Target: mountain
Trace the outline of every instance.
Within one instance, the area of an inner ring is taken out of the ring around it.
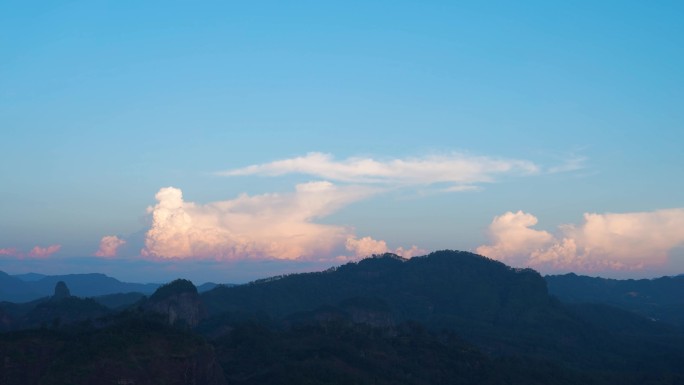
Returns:
[[[131,292],[127,293],[120,293],[103,295],[103,296],[92,297],[93,300],[106,307],[113,310],[123,310],[145,298],[144,294],[136,292]]]
[[[218,286],[223,286],[228,287],[237,286],[234,284],[219,284],[212,282],[207,282],[198,286],[197,285],[197,290],[200,294],[201,293],[211,290],[217,287]]]
[[[572,303],[597,303],[606,304],[628,310],[651,319],[664,321],[684,328],[684,276],[664,277],[654,279],[626,280],[621,280],[582,276],[571,273],[563,275],[553,275],[545,277],[550,294],[565,302]]]
[[[0,271],[0,301],[19,302],[24,302],[41,297],[42,295],[37,293],[31,285],[31,284]]]
[[[213,347],[201,338],[188,331],[172,327],[156,318],[130,312],[110,316],[97,327],[87,324],[41,328],[10,333],[0,333],[0,380],[2,385],[121,384],[152,385],[160,384],[179,385],[189,384],[226,385],[222,369],[217,362]]]
[[[93,300],[74,297],[61,284],[52,297],[21,304],[3,303],[0,307],[0,325],[9,322],[13,330],[0,335],[0,384],[104,383],[303,384],[569,384],[684,384],[684,333],[675,326],[646,318],[637,313],[600,303],[565,303],[549,295],[546,280],[534,270],[511,268],[502,263],[467,252],[441,251],[406,260],[390,253],[320,272],[277,276],[234,287],[220,286],[201,294],[190,281],[180,279],[158,288],[154,293],[121,310],[106,309]]]
[[[13,275],[14,277],[26,282],[32,282],[37,281],[43,278],[47,277],[47,275],[36,273],[34,273],[30,272],[32,273],[19,274]]]
[[[263,314],[278,322],[286,323],[298,314],[306,313],[319,314],[327,306],[338,306],[346,300],[364,298],[385,305],[396,323],[417,322],[433,332],[444,330],[455,333],[489,354],[522,356],[565,363],[587,370],[598,366],[617,371],[627,371],[646,362],[654,366],[649,370],[658,371],[665,358],[671,361],[684,360],[684,336],[671,327],[601,305],[589,308],[580,306],[570,307],[549,296],[545,280],[532,269],[515,269],[493,260],[467,252],[439,251],[424,257],[416,257],[408,260],[392,255],[369,258],[322,272],[275,277],[231,288],[220,287],[201,295],[211,316],[216,317],[249,319],[249,314]],[[600,319],[601,314],[608,315],[621,324],[631,325],[631,329],[613,328]],[[219,335],[223,325],[208,331],[208,335]],[[658,347],[651,349],[641,349],[646,344]]]
[[[147,299],[140,306],[142,309],[164,315],[167,319],[168,324],[172,325],[181,322],[191,327],[196,326],[206,315],[204,305],[200,299],[197,289],[190,280],[178,279],[160,287]]]
[[[81,297],[92,297],[115,293],[120,293],[137,292],[145,294],[150,294],[161,285],[152,283],[144,284],[122,282],[116,279],[103,274],[95,273],[77,274],[47,276],[35,282],[27,282],[34,291],[42,295],[49,295],[57,282],[62,281],[66,283],[72,291],[73,295]]]
[[[60,281],[64,282],[71,288],[73,295],[81,297],[96,297],[114,294],[137,293],[148,295],[152,294],[162,284],[150,283],[145,284],[124,282],[100,273],[58,275],[52,276],[34,273],[15,275],[8,275],[0,270],[0,301],[5,301],[19,303],[38,299],[42,297],[50,296],[56,283]],[[218,286],[235,286],[231,284],[218,284],[208,281],[197,288],[200,293],[210,290]]]

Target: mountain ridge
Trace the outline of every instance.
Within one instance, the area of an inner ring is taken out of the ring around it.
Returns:
[[[192,282],[180,279],[162,287],[153,294],[121,310],[102,309],[91,300],[68,296],[61,300],[40,300],[25,304],[0,306],[0,322],[5,310],[23,310],[32,328],[0,334],[0,359],[36,374],[31,381],[22,380],[18,371],[0,367],[0,379],[9,384],[64,383],[46,380],[76,375],[76,367],[86,367],[83,378],[96,379],[98,367],[105,365],[110,379],[121,373],[140,384],[177,371],[174,359],[188,363],[196,378],[212,377],[214,382],[239,384],[340,383],[386,384],[395,383],[418,384],[438,383],[487,384],[512,383],[547,384],[672,384],[684,380],[684,333],[673,326],[603,304],[566,304],[549,294],[546,279],[532,269],[518,269],[473,253],[446,250],[407,260],[386,254],[318,272],[277,276],[234,287],[219,286],[200,295]],[[127,352],[134,349],[137,359],[160,359],[155,367],[132,366]],[[15,360],[18,353],[42,359],[34,364]],[[76,317],[79,307],[98,317]],[[48,364],[54,361],[67,363],[61,367]],[[150,330],[162,330],[149,340]],[[169,356],[167,348],[176,346],[176,352]]]

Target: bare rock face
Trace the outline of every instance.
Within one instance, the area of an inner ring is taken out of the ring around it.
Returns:
[[[168,316],[168,323],[172,325],[178,322],[184,322],[191,327],[196,326],[200,321],[206,317],[206,311],[195,286],[188,280],[179,279],[159,288],[149,299],[143,306],[146,310],[166,315]]]

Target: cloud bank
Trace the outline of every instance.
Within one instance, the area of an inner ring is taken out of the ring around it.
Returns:
[[[143,256],[157,258],[207,258],[219,260],[254,259],[274,258],[279,259],[298,259],[317,258],[334,255],[338,250],[343,249],[350,239],[357,239],[349,227],[315,223],[316,219],[324,217],[351,203],[368,197],[377,191],[373,188],[358,186],[337,186],[329,182],[310,182],[297,185],[294,192],[285,194],[267,194],[251,196],[243,194],[234,199],[210,203],[204,205],[185,201],[180,189],[172,187],[161,188],[156,195],[157,204],[147,209],[152,217],[152,226],[146,234],[145,245],[141,252]],[[383,240],[370,242],[364,241],[352,251],[357,252],[388,249]]]
[[[473,184],[493,181],[496,176],[509,174],[514,175],[526,175],[538,173],[541,169],[531,161],[511,159],[497,159],[488,157],[457,154],[401,159],[393,159],[382,161],[371,158],[354,157],[339,161],[335,160],[332,155],[317,152],[313,152],[304,156],[292,158],[225,171],[217,174],[225,176],[239,176],[252,175],[277,176],[296,173],[314,176],[339,182],[361,184],[380,184],[405,186],[444,183],[450,186],[447,190],[454,191],[473,190]]]
[[[31,258],[38,259],[47,258],[56,253],[61,249],[61,245],[56,244],[45,247],[36,246],[31,249],[28,253],[24,253],[16,248],[0,248],[0,255],[18,258],[18,259]]]
[[[126,243],[126,241],[115,236],[105,236],[101,239],[99,248],[94,255],[100,257],[116,257],[118,249]]]
[[[631,270],[661,266],[666,263],[671,250],[684,244],[684,207],[648,212],[620,213],[608,213],[604,214],[588,213],[584,214],[584,221],[581,225],[568,224],[559,226],[557,234],[531,228],[537,224],[537,218],[531,214],[520,211],[515,213],[509,212],[494,218],[489,228],[490,245],[484,245],[477,248],[477,253],[517,266],[526,266],[542,269],[583,271],[587,272],[618,269]]]
[[[17,255],[18,252],[16,248],[0,248],[0,255],[13,256]]]

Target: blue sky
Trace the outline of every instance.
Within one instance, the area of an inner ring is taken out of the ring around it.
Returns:
[[[277,273],[335,265],[366,250],[417,248],[426,251],[448,248],[485,252],[512,265],[530,265],[544,272],[581,271],[618,277],[684,273],[682,177],[684,132],[684,6],[679,2],[507,2],[336,2],[206,2],[62,1],[33,3],[9,1],[0,5],[0,131],[3,159],[0,166],[0,268],[13,274],[30,270],[45,273],[98,269],[122,279],[167,279],[186,273],[196,280],[244,280]],[[153,215],[162,212],[154,195],[169,185],[182,191],[182,203],[193,202],[204,209],[182,209],[194,225],[181,231]],[[262,199],[248,210],[250,224],[240,233],[230,210],[210,211],[211,202],[236,201],[241,194]],[[476,177],[435,178],[439,165],[458,170],[459,160],[474,168],[496,160],[513,168],[503,171],[482,170]],[[356,164],[362,159],[395,173],[379,182],[370,170],[357,168],[341,179],[333,170]],[[319,254],[300,257],[287,239],[319,236],[328,233],[327,244],[296,243],[295,247],[313,247]],[[300,158],[300,165],[268,172],[223,173]],[[121,246],[105,257],[94,256],[104,236],[116,236]],[[266,212],[285,229],[266,229],[256,220]],[[620,245],[648,245],[653,253],[632,255]],[[310,216],[285,220],[285,207],[312,212]],[[327,154],[330,160],[322,171],[320,158],[307,154]],[[217,234],[211,241],[183,231]],[[516,168],[516,162],[528,162],[535,170]],[[278,204],[262,194],[285,196]],[[416,165],[415,169],[396,167],[397,162]]]

